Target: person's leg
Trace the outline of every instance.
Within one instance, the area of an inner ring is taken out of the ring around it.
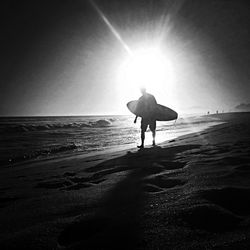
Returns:
[[[155,141],[156,131],[154,129],[152,132],[153,141],[152,145],[155,146]]]
[[[144,130],[141,130],[141,146],[140,144],[139,148],[144,148],[145,132]]]
[[[146,130],[148,125],[147,124],[142,118],[141,125],[141,145],[137,147],[140,148],[144,148],[145,133]]]
[[[150,129],[152,132],[152,136],[153,140],[152,145],[155,146],[155,142],[156,132],[156,121],[152,121],[150,125]]]

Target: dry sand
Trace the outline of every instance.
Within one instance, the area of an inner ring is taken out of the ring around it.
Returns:
[[[0,170],[0,249],[250,249],[250,113],[229,113],[217,115],[224,123],[201,132],[187,135],[170,142],[166,142],[154,148],[147,148],[141,151],[132,150],[87,157],[78,156],[50,161],[37,162],[4,168]]]

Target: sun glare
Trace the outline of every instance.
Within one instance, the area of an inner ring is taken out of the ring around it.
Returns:
[[[124,97],[125,96],[132,96],[134,92],[138,96],[138,91],[141,87],[145,87],[150,92],[157,95],[164,90],[169,81],[169,62],[160,49],[156,48],[142,48],[132,52],[132,54],[127,57],[121,67],[119,71],[119,75],[120,89]]]

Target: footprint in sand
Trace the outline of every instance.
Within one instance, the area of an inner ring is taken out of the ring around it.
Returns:
[[[84,177],[80,177],[75,176],[70,178],[70,180],[74,183],[70,186],[65,188],[64,190],[70,191],[71,190],[79,190],[79,189],[91,187],[91,186],[99,184],[105,181],[107,179],[94,179],[90,177],[91,178]]]
[[[72,185],[72,183],[71,182],[64,179],[61,179],[57,180],[52,180],[39,182],[35,187],[37,188],[54,189],[58,189],[67,187]]]
[[[217,189],[213,189],[205,191],[202,193],[201,197],[225,209],[226,209],[231,212],[241,216],[246,216],[250,215],[250,189],[248,188],[247,188],[225,187],[227,188]]]
[[[248,188],[225,187],[225,188],[216,189],[212,189],[201,191],[196,198],[201,198],[207,201],[205,204],[200,204],[194,205],[188,208],[181,211],[179,216],[186,222],[188,226],[201,229],[212,232],[225,232],[229,231],[234,230],[238,227],[244,226],[249,224],[248,220],[250,213],[250,189]]]
[[[70,191],[71,190],[78,190],[83,188],[87,188],[93,186],[89,183],[76,183],[78,184],[74,184],[64,188],[64,190]]]
[[[162,160],[155,163],[156,164],[161,167],[164,168],[164,170],[176,170],[184,168],[186,166],[186,162],[177,162],[165,160]]]
[[[176,176],[176,173],[182,171],[181,169],[185,167],[186,166],[186,162],[176,162],[165,160],[159,160],[161,161],[154,162],[151,167],[149,167],[145,168],[148,177],[145,178],[143,182],[143,189],[145,192],[152,193],[156,193],[163,192],[170,188],[173,188],[177,186],[181,186],[185,184],[186,182],[184,179],[171,177],[170,179],[170,176]]]
[[[163,189],[155,185],[147,184],[143,186],[143,191],[149,193],[158,193],[164,191]]]
[[[72,177],[70,176],[75,176],[77,174],[74,172],[65,172],[63,175],[63,177],[69,177],[67,176]]]
[[[144,167],[140,168],[136,168],[136,166],[127,164],[115,165],[108,163],[103,163],[89,169],[87,172],[92,172],[92,175],[87,177],[82,176],[78,176],[76,172],[66,172],[59,176],[53,176],[51,180],[41,180],[36,186],[37,188],[56,189],[67,190],[65,191],[78,190],[84,188],[88,188],[106,181],[106,176],[117,173],[126,171],[130,171],[131,169],[136,170],[142,171],[144,176],[148,176],[169,172],[169,171],[174,172],[185,167],[186,163],[182,162],[174,162],[162,159],[156,162],[152,162],[148,165]],[[144,190],[147,192],[160,192],[166,189],[185,184],[184,180],[171,178],[173,179],[166,178],[162,176],[158,176],[154,177],[148,178],[148,182],[144,186]],[[116,162],[116,160],[111,160],[112,164]]]
[[[154,193],[165,191],[168,189],[173,188],[177,186],[181,186],[185,184],[187,182],[183,179],[175,178],[170,178],[166,175],[159,175],[148,178],[147,177],[144,181],[144,186],[143,188],[145,192]]]
[[[41,179],[39,183],[35,186],[36,188],[55,189],[65,190],[68,191],[75,190],[79,190],[83,188],[87,188],[101,183],[105,181],[106,179],[95,176],[89,177],[79,176],[74,172],[66,172],[59,176],[52,176],[51,180],[44,181],[44,179]]]

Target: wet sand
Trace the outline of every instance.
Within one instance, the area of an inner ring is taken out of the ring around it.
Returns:
[[[0,249],[167,249],[250,249],[250,113],[226,113],[217,115],[224,123],[200,132],[187,135],[151,148],[140,150],[135,149],[87,157],[78,156],[48,161],[36,162],[4,168],[0,170]]]

